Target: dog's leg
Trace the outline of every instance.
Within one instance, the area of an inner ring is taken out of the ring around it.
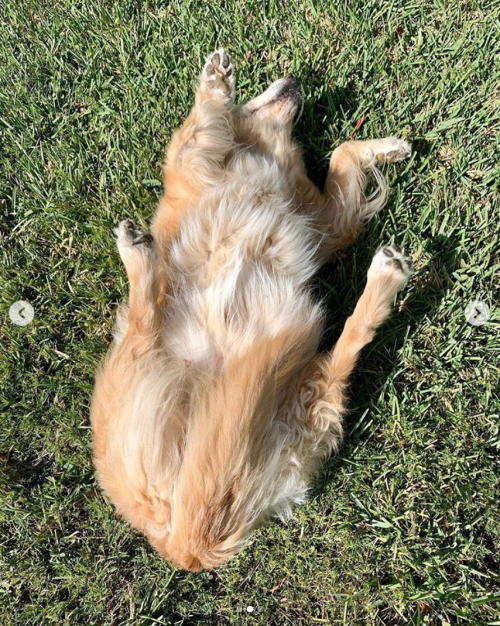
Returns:
[[[397,246],[388,246],[381,249],[375,256],[369,269],[366,287],[352,314],[348,319],[332,353],[320,357],[305,374],[298,392],[296,410],[303,415],[306,434],[303,442],[304,465],[314,468],[319,460],[339,444],[342,434],[342,417],[344,412],[345,392],[349,376],[352,372],[362,348],[372,341],[377,329],[390,315],[392,299],[403,287],[412,271],[411,259]]]
[[[340,145],[332,154],[324,192],[322,195],[309,179],[304,175],[297,178],[297,191],[300,196],[303,211],[312,213],[317,222],[323,237],[320,253],[325,261],[334,253],[351,245],[361,232],[366,222],[385,205],[387,193],[387,182],[378,167],[385,162],[397,162],[411,156],[411,145],[403,140],[391,137],[387,138],[363,141],[351,141]],[[376,188],[368,198],[365,194],[369,173],[375,180]]]
[[[180,217],[193,206],[204,190],[220,181],[226,159],[234,145],[234,135],[230,110],[233,101],[235,81],[233,68],[230,57],[224,50],[220,49],[209,56],[200,77],[195,96],[195,103],[191,113],[183,125],[174,135],[167,151],[164,171],[165,193],[160,202],[152,230],[164,257],[168,252],[168,241],[177,231]]]
[[[234,69],[230,57],[222,47],[208,56],[200,78],[199,85],[196,96],[197,102],[209,100],[220,102],[228,109],[232,107],[235,93],[235,82]]]
[[[158,406],[154,382],[163,376],[156,348],[161,340],[162,310],[158,303],[159,285],[164,269],[162,260],[153,237],[136,226],[129,220],[124,220],[114,229],[118,249],[129,279],[129,303],[119,309],[114,341],[101,368],[97,372],[91,412],[94,458],[101,485],[132,525],[143,532],[162,524],[158,520],[168,518],[168,503],[156,497],[158,484],[148,485],[148,464],[155,454],[162,455],[164,442],[155,429],[155,417]]]
[[[385,162],[397,162],[411,156],[411,145],[403,140],[392,137],[388,138],[364,141],[353,141],[342,144],[332,154],[326,185],[326,194],[333,200],[331,213],[332,223],[332,236],[327,238],[324,245],[333,247],[332,251],[349,246],[359,234],[367,220],[383,208],[386,202],[387,192],[387,184],[385,178],[377,167]],[[365,196],[368,172],[374,176],[377,188],[369,198]]]
[[[123,335],[143,339],[147,347],[151,345],[151,340],[155,338],[161,323],[161,309],[159,299],[161,284],[165,279],[161,267],[162,261],[158,251],[156,243],[150,234],[145,233],[130,220],[126,220],[121,222],[114,232],[117,238],[117,246],[122,260],[125,266],[130,285],[129,294],[128,314],[127,319],[123,320],[125,328],[119,329]]]

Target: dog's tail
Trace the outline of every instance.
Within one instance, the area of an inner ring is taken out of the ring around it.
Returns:
[[[197,402],[186,438],[186,447],[173,498],[171,531],[165,550],[166,556],[183,569],[198,571],[214,567],[236,552],[265,505],[259,495],[266,464],[266,437],[269,433],[277,400],[285,384],[305,361],[312,357],[318,336],[318,328],[312,323],[281,332],[275,337],[262,340],[243,356],[228,363],[225,370]]]

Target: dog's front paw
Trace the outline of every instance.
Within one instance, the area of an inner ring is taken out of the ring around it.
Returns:
[[[150,247],[153,241],[152,235],[143,231],[140,227],[130,220],[127,219],[122,221],[114,230],[117,240],[118,248],[123,247],[143,245]]]
[[[232,104],[234,98],[235,88],[235,84],[234,69],[230,57],[224,49],[221,48],[209,55],[202,73],[200,83],[203,91],[213,96],[222,98],[227,106]]]
[[[381,149],[376,155],[379,162],[398,162],[408,158],[411,156],[412,150],[411,144],[407,141],[396,137],[389,137],[381,140]]]
[[[398,291],[402,289],[411,275],[413,269],[411,259],[404,249],[395,245],[385,246],[374,256],[368,272],[368,280],[389,280],[396,284],[396,290]]]

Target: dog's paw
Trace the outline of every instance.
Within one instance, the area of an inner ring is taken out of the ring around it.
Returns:
[[[235,89],[235,84],[234,69],[230,57],[224,49],[222,47],[208,56],[201,77],[201,86],[204,92],[208,93],[215,97],[220,97],[225,101],[226,105],[230,105],[234,99]]]
[[[399,139],[395,137],[387,137],[389,138],[375,139],[363,141],[359,155],[361,164],[365,168],[377,167],[386,162],[397,162],[405,159],[411,156],[412,151],[410,143],[405,140]]]
[[[376,151],[377,160],[382,163],[385,162],[397,162],[409,158],[412,153],[412,149],[411,145],[408,141],[394,137],[390,137],[380,140],[380,148]]]
[[[153,238],[151,234],[145,232],[130,220],[124,220],[113,230],[116,237],[118,247],[127,247],[144,245],[150,248],[153,242]]]
[[[373,259],[368,272],[368,280],[386,279],[390,280],[396,284],[398,291],[402,289],[411,275],[413,269],[411,259],[404,249],[394,244],[389,246],[385,246],[377,252]]]

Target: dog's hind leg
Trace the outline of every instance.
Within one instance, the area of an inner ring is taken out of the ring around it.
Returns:
[[[167,150],[164,170],[165,192],[160,202],[152,228],[152,232],[159,244],[163,255],[167,257],[169,240],[177,231],[180,218],[197,200],[206,189],[220,181],[224,168],[225,162],[235,143],[231,111],[235,83],[234,72],[230,57],[224,50],[220,49],[209,56],[200,77],[195,96],[195,103],[191,113],[181,128],[174,133],[171,143]]]
[[[133,338],[145,344],[141,348],[137,345],[136,349],[149,348],[156,339],[161,323],[161,308],[160,295],[164,290],[164,284],[165,278],[162,266],[163,262],[152,235],[145,233],[130,220],[126,220],[121,222],[114,232],[117,238],[117,246],[122,260],[125,266],[130,284],[128,310],[127,314],[118,319],[118,333],[123,337]]]
[[[353,312],[346,322],[343,330],[332,352],[327,355],[321,355],[318,360],[312,363],[304,375],[296,397],[295,414],[301,414],[304,424],[302,431],[306,434],[300,444],[305,466],[316,470],[319,460],[339,445],[342,434],[342,417],[345,410],[345,394],[349,377],[354,368],[362,348],[372,341],[377,329],[389,316],[393,298],[404,286],[412,270],[410,258],[397,246],[389,246],[381,249],[375,256],[369,269],[366,287]]]
[[[382,163],[399,161],[411,156],[411,147],[409,143],[401,139],[389,138],[361,141],[352,141],[341,144],[332,154],[324,192],[322,195],[310,180],[303,175],[297,181],[297,191],[300,195],[303,211],[313,215],[323,236],[320,252],[325,261],[335,252],[347,248],[358,237],[367,221],[385,205],[387,193],[387,183],[379,168]],[[376,182],[375,191],[367,197],[366,189],[370,173]]]
[[[121,307],[118,314],[114,341],[101,367],[97,372],[91,411],[94,457],[100,484],[113,501],[134,526],[143,532],[161,525],[168,516],[169,502],[158,497],[158,492],[165,493],[165,480],[160,488],[154,479],[149,482],[148,477],[156,475],[151,470],[155,458],[164,453],[165,439],[157,434],[162,430],[157,428],[161,390],[166,386],[163,369],[161,337],[162,311],[158,298],[164,267],[156,243],[151,235],[144,232],[129,220],[124,220],[114,230],[118,249],[129,279],[129,303]]]

